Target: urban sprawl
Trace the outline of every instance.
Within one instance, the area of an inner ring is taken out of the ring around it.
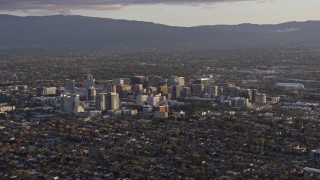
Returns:
[[[281,69],[256,69],[252,71],[235,69],[217,69],[232,74],[236,72],[240,76],[258,77],[253,80],[244,79],[231,83],[221,80],[221,76],[203,72],[210,72],[210,67],[201,73],[187,77],[173,76],[135,76],[110,80],[95,80],[93,74],[85,74],[77,80],[66,79],[63,86],[51,87],[40,85],[1,85],[0,97],[0,176],[4,178],[18,178],[91,179],[164,179],[168,178],[179,179],[193,178],[200,179],[228,179],[232,178],[257,179],[295,179],[304,178],[308,179],[319,178],[320,170],[319,129],[320,125],[319,121],[320,109],[319,104],[311,99],[307,101],[301,101],[306,94],[315,99],[319,96],[315,91],[308,89],[301,82],[278,82],[271,84],[269,89],[259,87],[260,80],[266,81],[276,78],[275,74],[282,71]]]

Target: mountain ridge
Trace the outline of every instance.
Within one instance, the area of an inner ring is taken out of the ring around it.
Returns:
[[[59,15],[51,16],[30,16],[24,17],[8,15],[0,15],[0,21],[1,25],[0,34],[0,47],[31,46],[42,47],[79,46],[92,47],[97,46],[116,47],[120,48],[124,46],[134,48],[138,47],[159,48],[167,47],[169,48],[198,47],[212,47],[241,45],[264,44],[273,45],[278,44],[307,43],[320,42],[320,37],[317,32],[320,32],[320,21],[312,21],[298,22],[294,21],[278,24],[254,24],[246,23],[235,25],[210,25],[187,27],[171,26],[149,22],[90,17],[74,15],[70,16]]]

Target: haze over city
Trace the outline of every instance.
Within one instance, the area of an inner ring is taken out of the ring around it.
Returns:
[[[46,0],[42,1],[32,0],[0,0],[0,13],[23,16],[32,16],[55,15],[59,14],[68,15],[78,15],[109,18],[144,21],[158,23],[175,26],[191,26],[204,25],[227,24],[253,23],[258,24],[273,24],[291,21],[297,21],[318,20],[320,16],[320,12],[318,9],[320,6],[320,1],[316,0],[224,0],[170,0],[92,0],[88,1],[80,0],[67,0],[63,1],[55,0]]]

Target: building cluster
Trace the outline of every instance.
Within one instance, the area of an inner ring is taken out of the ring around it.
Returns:
[[[279,97],[268,97],[263,93],[259,93],[257,89],[247,89],[241,88],[232,84],[216,84],[212,77],[201,77],[187,81],[184,77],[172,76],[166,79],[160,77],[134,76],[130,78],[120,78],[97,83],[91,74],[85,74],[81,82],[77,82],[69,79],[65,80],[63,87],[37,87],[34,89],[30,89],[26,86],[20,87],[19,95],[25,94],[25,100],[30,101],[29,104],[48,109],[60,114],[73,115],[77,117],[110,117],[107,115],[125,115],[129,116],[142,115],[146,117],[162,118],[167,118],[172,115],[180,114],[181,109],[174,111],[168,107],[176,105],[185,105],[187,101],[209,101],[227,107],[233,107],[239,110],[247,110],[258,107],[263,107],[269,104],[275,104],[279,102]],[[11,102],[10,98],[17,98],[3,90],[0,97],[3,103]],[[16,107],[5,106],[1,108],[1,112],[10,111]]]

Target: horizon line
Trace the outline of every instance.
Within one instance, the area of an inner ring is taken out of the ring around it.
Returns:
[[[266,25],[279,25],[289,23],[294,23],[313,22],[319,22],[320,20],[304,20],[300,21],[294,20],[284,22],[276,23],[257,23],[245,22],[237,24],[207,24],[191,26],[186,26],[172,25],[163,23],[148,21],[139,20],[131,19],[121,19],[104,17],[94,16],[87,16],[75,14],[65,15],[65,14],[45,15],[28,15],[24,16],[22,15],[2,14],[0,12],[0,16],[8,16],[25,18],[30,17],[52,17],[56,16],[71,17],[82,17],[91,18],[115,20],[124,21],[138,22],[151,23],[159,25],[161,25],[173,27],[182,27],[189,28],[194,27],[213,26],[230,26],[249,25],[257,25],[261,26]]]

